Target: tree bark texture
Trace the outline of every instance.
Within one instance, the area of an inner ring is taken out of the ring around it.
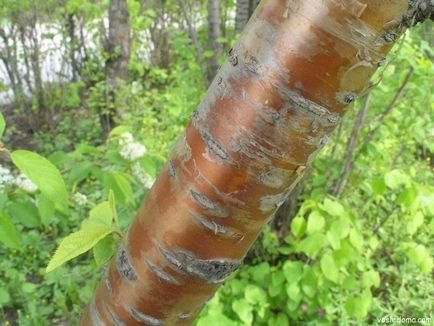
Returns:
[[[264,0],[259,6],[240,38],[229,54],[228,60],[221,68],[139,211],[115,257],[111,261],[82,320],[82,325],[191,325],[199,312],[219,287],[240,264],[254,241],[286,196],[300,179],[311,161],[328,140],[330,134],[338,124],[347,107],[366,87],[369,79],[404,28],[419,19],[420,13],[410,6],[408,0],[368,0],[364,1],[310,0],[298,1]]]
[[[126,81],[128,77],[128,64],[130,56],[130,20],[127,2],[126,0],[111,0],[110,2],[109,13],[108,50],[110,57],[107,62],[107,68],[108,80],[113,86],[115,89],[116,81],[120,79]]]

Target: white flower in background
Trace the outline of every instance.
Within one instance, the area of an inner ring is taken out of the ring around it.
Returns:
[[[23,174],[21,174],[17,176],[15,180],[15,184],[20,188],[25,191],[31,193],[35,192],[38,188],[37,187],[34,183]]]
[[[145,146],[139,143],[135,142],[133,137],[131,133],[127,132],[120,134],[120,138],[119,143],[121,145],[120,154],[123,158],[130,161],[134,161],[142,157],[146,154],[147,151]]]
[[[155,179],[153,178],[141,168],[140,164],[136,163],[135,163],[133,167],[133,173],[136,178],[140,180],[140,181],[146,188],[150,189],[153,185],[155,181]]]
[[[120,155],[127,160],[132,161],[134,161],[142,157],[146,154],[146,148],[144,145],[137,143],[128,143],[130,144],[126,144],[121,148],[120,153]]]
[[[11,174],[10,170],[0,165],[0,189],[4,188],[4,187],[13,183],[14,179],[13,175]]]
[[[120,135],[120,139],[119,142],[121,145],[124,144],[132,143],[134,140],[133,135],[129,132],[125,132]]]
[[[79,192],[76,192],[73,196],[73,201],[77,203],[79,206],[83,206],[86,205],[87,201],[88,201],[87,196]]]

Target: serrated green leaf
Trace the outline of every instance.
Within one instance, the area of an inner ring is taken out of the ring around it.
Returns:
[[[16,229],[14,225],[9,219],[4,212],[0,211],[0,241],[4,243],[7,246],[11,248],[17,249],[21,248],[21,242],[17,234],[17,233]]]
[[[11,153],[11,158],[14,164],[19,168],[21,172],[29,178],[47,198],[54,202],[59,202],[63,204],[68,204],[68,195],[64,181],[58,169],[49,161],[45,158],[33,152],[22,150],[18,150]]]
[[[96,262],[98,266],[101,266],[108,262],[115,252],[115,241],[113,237],[114,236],[108,235],[97,243],[93,248],[93,254]]]
[[[99,241],[112,232],[112,228],[102,224],[92,224],[94,225],[89,225],[77,232],[72,233],[63,239],[47,267],[45,272],[49,272],[60,266],[64,263],[89,250],[96,245]]]
[[[107,200],[95,206],[89,213],[89,218],[83,221],[82,226],[84,228],[90,225],[104,225],[110,227],[112,226],[113,216],[112,209],[110,204]]]

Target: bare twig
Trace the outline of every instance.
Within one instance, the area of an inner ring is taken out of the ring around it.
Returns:
[[[368,134],[365,138],[360,148],[356,153],[355,158],[359,156],[362,151],[364,151],[369,144],[375,136],[379,129],[383,124],[384,121],[387,116],[392,110],[403,93],[406,86],[411,79],[414,73],[414,68],[410,67],[409,71],[406,76],[403,82],[388,105],[385,109],[377,119],[377,124]]]
[[[367,110],[369,106],[369,102],[371,94],[370,90],[366,95],[361,109],[359,111],[356,120],[354,124],[353,130],[351,135],[347,142],[343,162],[343,166],[339,177],[336,181],[332,187],[331,194],[335,196],[339,196],[345,184],[345,182],[353,167],[353,154],[357,141],[361,129],[366,115]]]

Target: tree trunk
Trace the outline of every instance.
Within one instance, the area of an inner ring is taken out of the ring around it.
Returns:
[[[221,52],[221,46],[217,41],[220,36],[220,9],[219,0],[208,0],[208,44],[209,50],[213,51],[213,55],[209,58],[208,63],[207,77],[208,81],[208,85],[211,83],[215,76],[219,67],[219,59]]]
[[[236,7],[235,28],[236,32],[241,32],[256,8],[260,1],[261,0],[237,0]]]
[[[69,45],[68,52],[70,59],[71,70],[72,78],[72,82],[76,82],[79,74],[79,65],[77,59],[77,52],[78,47],[76,35],[76,26],[74,16],[75,15],[71,13],[66,13],[66,24],[67,32],[69,39]]]
[[[218,287],[240,264],[257,236],[287,195],[303,175],[310,162],[327,141],[350,103],[364,90],[370,77],[405,27],[431,14],[408,6],[407,0],[396,1],[372,0],[367,4],[356,1],[297,1],[263,0],[251,22],[231,51],[229,58],[219,72],[142,206],[115,258],[110,263],[82,320],[82,325],[190,325],[207,301],[211,299]],[[433,9],[426,0],[424,10]],[[420,9],[420,2],[409,1]]]
[[[127,0],[111,0],[109,8],[109,27],[107,48],[109,53],[109,57],[106,63],[107,89],[107,105],[100,114],[100,119],[104,135],[106,137],[114,125],[114,119],[116,115],[116,110],[114,106],[116,99],[116,94],[119,89],[120,84],[127,81],[128,77],[128,66],[130,55],[130,21]]]

